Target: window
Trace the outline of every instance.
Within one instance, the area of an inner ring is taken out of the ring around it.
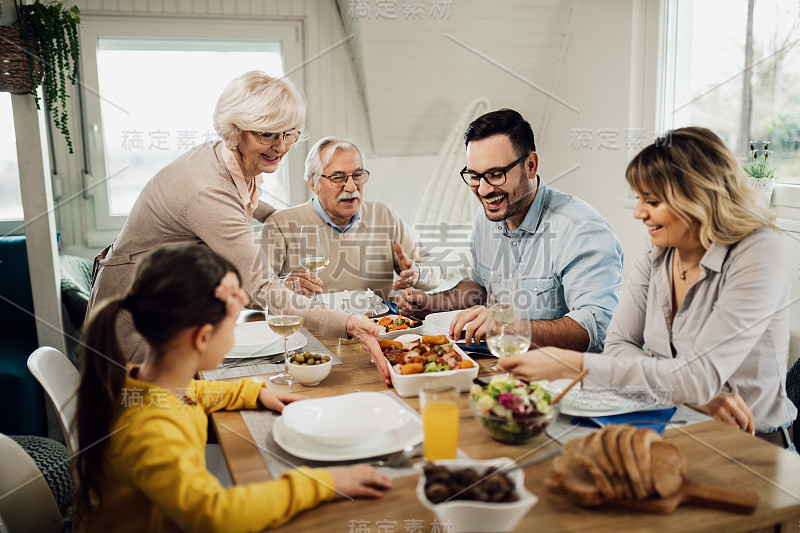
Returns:
[[[84,126],[88,188],[91,193],[90,218],[98,243],[109,241],[108,234],[119,230],[143,186],[159,169],[195,146],[218,138],[212,124],[212,114],[219,95],[230,80],[249,70],[262,70],[273,76],[282,76],[287,69],[300,63],[299,27],[292,23],[282,25],[261,22],[256,26],[240,20],[230,24],[210,24],[197,21],[127,20],[123,23],[87,17],[82,23],[84,58],[83,66],[85,111]],[[288,204],[288,167],[301,164],[302,154],[293,158],[292,151],[277,173],[265,176],[264,199],[277,207]],[[301,80],[294,80],[302,89]]]
[[[0,222],[4,221],[19,220],[23,219],[23,212],[19,178],[14,125],[12,112],[11,97],[10,93],[0,93]]]
[[[752,27],[748,30],[748,0],[698,0],[691,2],[667,2],[664,92],[662,119],[664,129],[693,125],[708,127],[717,133],[743,161],[749,157],[750,141],[769,141],[770,159],[777,167],[777,180],[784,183],[800,183],[800,4],[795,0],[772,0],[753,2]],[[749,84],[746,57],[750,55]],[[749,102],[743,110],[742,102]]]

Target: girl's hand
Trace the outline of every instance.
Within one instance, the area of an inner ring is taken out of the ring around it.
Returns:
[[[379,329],[378,325],[364,315],[351,315],[347,322],[347,332],[349,336],[356,339],[369,354],[373,363],[375,363],[387,386],[391,385],[388,363],[383,355],[378,342]]]
[[[334,499],[357,498],[382,498],[383,492],[391,488],[392,480],[388,477],[382,474],[372,467],[365,464],[359,464],[354,466],[342,467],[333,467],[327,469],[333,478],[336,491],[336,495]]]
[[[282,412],[286,404],[296,401],[306,399],[304,396],[283,391],[272,390],[267,388],[262,387],[259,392],[258,400],[265,407],[274,411]]]
[[[702,406],[689,406],[696,410],[718,420],[722,421],[739,428],[752,434],[755,434],[754,418],[749,408],[742,398],[737,393],[721,392],[710,402]]]

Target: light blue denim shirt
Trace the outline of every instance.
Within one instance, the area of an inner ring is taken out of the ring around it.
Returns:
[[[328,214],[321,205],[321,204],[317,195],[312,198],[312,207],[314,211],[325,223],[327,225],[339,233],[344,233],[351,228],[354,224],[360,220],[361,216],[361,209],[356,213],[345,227],[341,228],[334,223]]]
[[[521,225],[516,231],[510,232],[505,221],[493,222],[487,219],[481,206],[476,214],[473,230],[471,248],[474,264],[469,278],[484,288],[492,270],[511,268],[519,273],[531,320],[551,320],[569,316],[589,333],[590,341],[588,351],[602,351],[607,329],[619,298],[619,290],[622,280],[623,250],[613,230],[600,213],[584,201],[548,186],[539,178],[536,196]]]

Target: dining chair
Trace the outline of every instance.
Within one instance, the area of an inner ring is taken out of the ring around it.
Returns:
[[[70,455],[75,454],[79,449],[77,432],[73,426],[73,423],[77,409],[77,391],[80,380],[80,373],[64,354],[52,347],[41,347],[34,351],[28,359],[27,364],[29,370],[42,386],[53,403],[58,414],[59,420]]]
[[[0,478],[0,492],[3,496],[0,500],[0,514],[7,530],[13,533],[24,531],[57,532],[62,531],[63,519],[51,490],[41,472],[33,460],[20,445],[4,434],[0,434],[0,471],[4,472]]]

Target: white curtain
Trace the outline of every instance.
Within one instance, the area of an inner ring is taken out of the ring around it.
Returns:
[[[446,282],[440,286],[439,291],[448,288],[464,278],[471,267],[471,257],[469,253],[469,243],[472,223],[479,203],[470,189],[462,180],[459,175],[465,164],[464,134],[468,126],[473,120],[489,111],[489,102],[487,98],[480,97],[469,104],[460,115],[440,150],[435,168],[421,195],[415,215],[414,224],[419,237],[430,253],[440,260],[445,270]]]

